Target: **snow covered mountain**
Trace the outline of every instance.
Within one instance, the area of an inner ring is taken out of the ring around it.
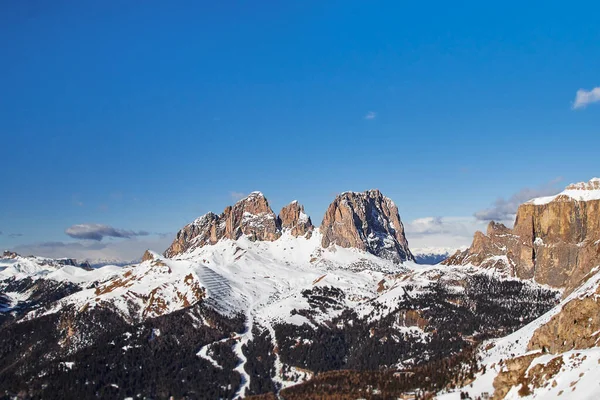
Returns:
[[[461,393],[468,393],[469,398],[495,398],[518,399],[524,397],[540,399],[570,398],[577,399],[597,399],[600,392],[597,379],[600,373],[600,349],[598,345],[600,329],[600,305],[597,298],[600,293],[600,274],[597,267],[585,284],[569,295],[558,305],[524,327],[505,337],[484,342],[479,348],[478,355],[481,359],[479,370],[468,385],[439,396],[440,399],[461,399]]]
[[[320,245],[324,248],[334,245],[338,247],[359,249],[384,258],[399,262],[412,259],[398,210],[392,200],[384,196],[377,190],[370,190],[363,193],[345,192],[337,196],[328,208],[320,228],[321,234]],[[199,247],[216,244],[223,239],[236,240],[243,236],[253,241],[274,241],[280,238],[283,232],[289,231],[293,237],[310,236],[313,229],[311,219],[304,212],[304,208],[296,200],[283,208],[277,217],[262,192],[253,192],[247,197],[228,207],[219,215],[209,213],[197,219],[179,231],[174,242],[163,254],[168,257],[174,257]]]
[[[446,249],[409,250],[396,205],[377,190],[362,193],[346,192],[336,197],[319,228],[314,226],[299,202],[292,202],[275,215],[263,194],[256,191],[218,215],[210,212],[182,228],[163,255],[148,250],[137,264],[88,270],[64,261],[8,255],[0,263],[0,389],[6,393],[29,392],[41,397],[115,398],[138,397],[167,398],[232,398],[272,394],[285,399],[328,398],[327,393],[353,398],[393,398],[409,393],[454,398],[466,394],[512,396],[522,388],[513,382],[513,362],[521,366],[518,356],[542,350],[518,377],[534,393],[542,394],[537,368],[545,371],[549,354],[563,357],[564,366],[573,364],[570,351],[576,348],[594,353],[597,313],[593,315],[599,277],[591,267],[583,285],[557,305],[565,291],[530,279],[523,279],[510,268],[488,268],[486,263],[452,262],[441,265],[424,265],[412,261],[420,255],[442,254]],[[492,244],[471,248],[454,256],[469,255],[461,260],[491,259],[496,239],[488,239]],[[513,233],[494,228],[501,240],[511,240]],[[590,218],[574,222],[571,227],[589,222]]]

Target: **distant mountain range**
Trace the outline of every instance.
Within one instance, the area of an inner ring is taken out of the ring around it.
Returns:
[[[465,251],[468,247],[464,247],[457,248],[441,247],[434,247],[416,248],[412,248],[411,251],[414,256],[415,260],[418,264],[434,265],[439,263],[445,260],[449,257],[453,255],[458,251]]]

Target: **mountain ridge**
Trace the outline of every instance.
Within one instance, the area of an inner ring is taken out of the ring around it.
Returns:
[[[409,249],[397,207],[392,200],[382,195],[378,189],[361,192],[343,192],[330,204],[319,228],[322,234],[322,247],[326,248],[333,244],[348,248],[355,248],[399,262],[414,259]],[[256,191],[227,208],[219,215],[210,212],[198,218],[180,230],[170,247],[163,253],[166,257],[173,258],[196,248],[214,244],[223,239],[237,240],[242,234],[254,241],[274,241],[280,238],[283,231],[290,230],[292,235],[309,238],[315,228],[309,216],[304,213],[304,207],[296,200],[283,207],[279,215],[275,215],[263,193]]]

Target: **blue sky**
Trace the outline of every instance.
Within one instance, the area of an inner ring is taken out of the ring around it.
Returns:
[[[547,192],[598,175],[597,152],[599,143],[600,101],[600,58],[600,31],[594,18],[600,8],[592,3],[524,2],[372,2],[347,0],[322,2],[182,2],[146,1],[143,7],[116,1],[96,2],[57,1],[5,2],[0,7],[0,44],[4,54],[0,69],[0,131],[3,138],[0,207],[0,244],[7,248],[64,251],[88,246],[130,248],[164,245],[181,226],[209,210],[219,212],[239,195],[261,189],[276,209],[297,198],[317,223],[337,192],[378,188],[396,202],[406,223],[428,217],[473,218],[474,214],[527,189]],[[64,232],[73,225],[93,223],[128,232],[129,239],[75,240]]]

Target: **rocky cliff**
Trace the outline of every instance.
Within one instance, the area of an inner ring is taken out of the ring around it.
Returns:
[[[539,349],[554,354],[560,353],[576,349],[584,349],[598,346],[600,329],[600,285],[592,291],[570,301],[562,307],[561,311],[556,314],[545,324],[539,327],[534,333],[528,345],[528,350],[535,350]]]
[[[398,262],[415,259],[409,249],[397,208],[391,199],[384,196],[377,190],[371,190],[362,193],[346,192],[336,197],[327,210],[320,229],[322,235],[321,244],[324,249],[334,244],[346,248],[356,248],[386,259]],[[254,241],[276,241],[285,231],[296,237],[311,238],[315,229],[310,218],[304,211],[304,207],[295,200],[283,208],[277,217],[273,212],[266,198],[259,192],[253,192],[248,197],[225,209],[222,214],[207,213],[179,231],[171,246],[163,253],[167,257],[173,257],[196,248],[214,244],[223,239],[238,240],[243,234]]]
[[[569,293],[581,284],[586,276],[592,269],[600,264],[600,179],[595,178],[588,182],[570,185],[562,192],[554,196],[534,199],[519,206],[513,230],[491,221],[486,234],[476,232],[472,246],[468,250],[455,254],[443,263],[447,265],[472,264],[478,266],[499,268],[514,276],[524,279],[533,279],[539,283],[565,289],[565,294]]]
[[[338,195],[328,208],[324,217],[320,230],[322,234],[322,246],[326,248],[334,244],[346,248],[355,248],[369,252],[380,257],[398,262],[413,259],[404,233],[404,229],[396,206],[392,200],[382,195],[379,190],[370,190],[362,193],[346,192]]]
[[[233,206],[229,206],[219,215],[208,213],[189,224],[179,231],[174,241],[164,254],[167,257],[173,257],[194,248],[204,246],[208,244],[214,244],[221,239],[226,238],[235,240],[244,235],[248,236],[251,240],[270,241],[276,240],[281,234],[277,218],[264,195],[259,192],[253,192],[247,197],[239,201]]]
[[[304,207],[296,201],[294,201],[281,209],[279,216],[278,221],[282,230],[289,230],[294,237],[302,236],[311,237],[314,227],[310,218],[304,211]]]

